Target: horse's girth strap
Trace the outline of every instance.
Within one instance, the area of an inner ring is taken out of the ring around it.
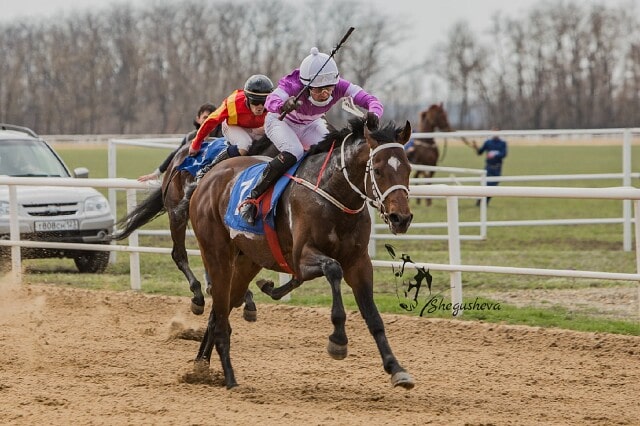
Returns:
[[[293,275],[294,273],[284,258],[275,229],[271,228],[267,222],[266,217],[270,209],[271,201],[274,189],[272,185],[264,194],[262,202],[261,212],[264,230],[268,245],[274,258],[280,267],[287,273]]]

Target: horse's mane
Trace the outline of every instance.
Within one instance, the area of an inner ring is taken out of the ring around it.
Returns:
[[[364,139],[364,134],[365,118],[354,117],[348,120],[348,125],[342,129],[330,131],[321,142],[310,148],[308,155],[320,153],[327,153],[335,141],[335,147],[340,147],[347,135],[352,134],[357,139]],[[394,122],[390,121],[386,125],[371,132],[373,137],[380,143],[395,142],[398,131]]]

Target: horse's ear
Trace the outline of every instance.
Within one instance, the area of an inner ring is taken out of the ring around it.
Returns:
[[[399,137],[399,142],[403,144],[404,144],[409,141],[412,131],[410,122],[407,119],[404,129],[400,132]]]
[[[371,136],[371,132],[365,122],[364,129],[364,136],[371,149],[374,149],[379,145],[377,140],[376,140]]]

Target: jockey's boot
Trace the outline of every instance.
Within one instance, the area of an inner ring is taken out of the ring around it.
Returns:
[[[291,167],[297,162],[297,158],[289,152],[283,151],[267,164],[260,179],[245,202],[240,208],[240,215],[248,224],[253,225],[257,214],[257,203],[250,201],[254,201],[259,197],[274,183]]]
[[[229,158],[232,158],[240,155],[238,147],[234,145],[230,145],[219,153],[212,162],[206,165],[199,170],[196,175],[196,180],[197,182],[210,170],[217,164]]]

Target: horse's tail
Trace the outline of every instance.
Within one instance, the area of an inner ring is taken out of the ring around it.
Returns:
[[[190,182],[186,187],[184,191],[184,196],[179,202],[174,211],[175,211],[176,215],[185,217],[188,216],[189,207],[191,198],[193,193],[197,187],[198,181]]]
[[[132,211],[128,215],[117,222],[117,228],[123,227],[109,237],[113,240],[121,240],[129,236],[134,231],[157,217],[166,211],[163,200],[162,188],[157,188]]]

